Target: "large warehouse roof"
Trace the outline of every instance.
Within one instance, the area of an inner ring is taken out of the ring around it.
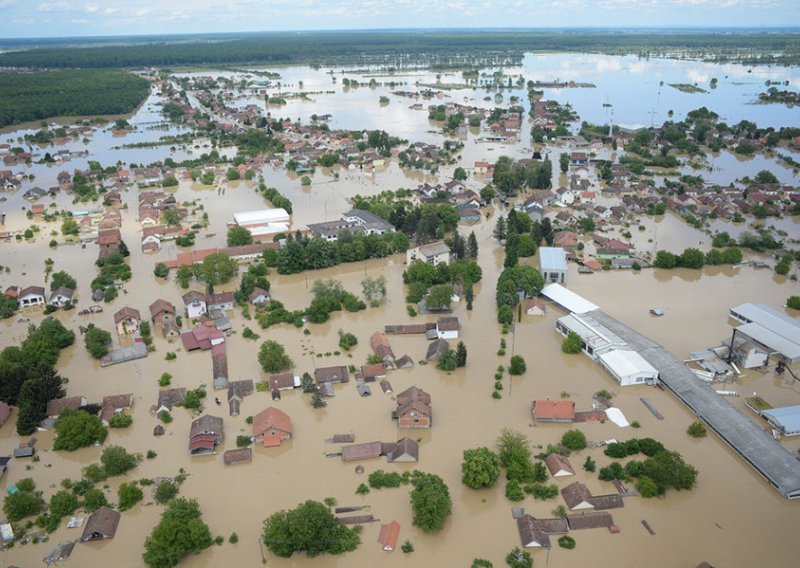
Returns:
[[[599,309],[599,307],[573,292],[557,283],[553,283],[545,286],[540,293],[568,311],[573,313],[582,314]]]
[[[765,346],[779,353],[793,362],[800,360],[800,321],[764,304],[745,303],[731,309],[730,314],[733,318],[747,323],[737,328],[737,330]]]
[[[244,225],[264,223],[269,223],[284,222],[289,220],[289,214],[285,209],[281,208],[268,209],[240,212],[234,214],[234,220],[239,225]]]
[[[769,421],[783,430],[785,435],[791,436],[800,434],[800,406],[791,406],[787,407],[774,408],[761,412]]]
[[[657,377],[658,371],[640,355],[636,351],[615,349],[599,355],[600,358],[607,367],[620,377],[641,373],[651,374]]]

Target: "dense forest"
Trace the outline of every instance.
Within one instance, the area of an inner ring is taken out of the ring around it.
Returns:
[[[407,56],[407,61],[446,65],[459,57],[469,56],[481,58],[494,55],[518,60],[525,51],[631,53],[645,55],[674,53],[687,51],[718,60],[740,60],[744,57],[755,64],[757,56],[783,63],[796,61],[800,52],[800,33],[742,31],[730,32],[586,31],[518,31],[419,31],[285,32],[200,40],[176,42],[161,41],[131,45],[108,45],[97,47],[49,47],[0,53],[0,66],[53,68],[90,67],[97,68],[208,64],[253,63],[275,64],[308,63],[331,64],[365,58],[374,59]]]
[[[27,121],[39,120],[56,116],[75,116],[130,113],[148,96],[150,86],[147,80],[126,72],[115,70],[91,69],[70,71],[52,71],[32,73],[0,73],[0,127]]]

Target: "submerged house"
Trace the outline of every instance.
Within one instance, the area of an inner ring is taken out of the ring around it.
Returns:
[[[118,334],[122,336],[135,333],[139,330],[141,323],[141,316],[139,310],[126,306],[125,306],[113,315],[114,321]]]
[[[209,415],[205,415],[192,422],[190,430],[189,449],[192,456],[209,454],[214,453],[216,446],[222,442],[223,436],[223,420],[222,418]]]
[[[81,542],[114,538],[121,517],[121,513],[108,507],[101,507],[89,516],[81,537]]]
[[[278,408],[273,407],[269,407],[253,417],[253,436],[256,443],[260,443],[265,447],[273,447],[280,446],[284,440],[288,440],[292,438],[293,428],[291,420],[289,416]]]
[[[414,386],[398,394],[396,399],[397,407],[395,414],[399,428],[430,428],[432,425],[432,417],[431,398],[429,394]]]

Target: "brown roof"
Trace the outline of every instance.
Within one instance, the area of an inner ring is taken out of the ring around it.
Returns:
[[[177,388],[165,389],[160,390],[157,403],[157,408],[164,407],[171,410],[176,403],[181,402],[186,398],[187,389],[182,387],[175,387]]]
[[[121,321],[128,318],[132,319],[141,320],[141,316],[139,310],[132,308],[128,306],[125,306],[114,314],[114,323],[117,324]]]
[[[23,298],[24,296],[33,294],[34,295],[45,296],[45,288],[40,286],[29,286],[19,291],[18,297]]]
[[[50,400],[47,405],[47,416],[58,416],[66,409],[73,410],[77,410],[86,403],[86,399],[81,396],[73,396],[64,398]]]
[[[270,389],[287,389],[294,388],[295,384],[294,377],[294,373],[290,372],[285,373],[271,374],[268,379]]]
[[[372,442],[350,445],[342,447],[342,460],[346,462],[364,459],[368,459],[378,457],[382,454],[383,448],[382,442],[376,441],[377,442]]]
[[[393,462],[402,456],[407,456],[413,459],[413,461],[418,461],[419,455],[419,445],[417,441],[407,437],[404,437],[394,444],[384,444],[384,448],[383,453],[386,455],[389,462]]]
[[[117,229],[109,229],[98,232],[97,244],[103,246],[107,245],[111,245],[119,243],[121,239],[120,231]]]
[[[609,528],[614,524],[611,514],[606,512],[588,512],[579,514],[567,515],[566,519],[569,526],[570,530],[580,530],[596,528]]]
[[[569,509],[573,509],[582,503],[585,502],[589,503],[592,497],[591,493],[585,484],[576,481],[568,485],[561,489],[561,493]]]
[[[81,540],[85,542],[91,540],[109,538],[114,538],[121,517],[120,513],[107,507],[101,507],[89,516],[82,535]]]
[[[379,364],[362,365],[361,372],[362,378],[366,379],[380,377],[384,377],[388,374],[384,365],[379,363]]]
[[[154,318],[161,312],[167,312],[173,314],[175,313],[175,309],[173,305],[169,302],[162,299],[158,299],[150,305],[149,310],[150,308],[151,317]]]
[[[569,528],[566,519],[562,517],[558,518],[538,519],[530,515],[524,515],[517,519],[518,528],[523,547],[534,542],[548,549],[551,545],[549,537],[550,534],[563,534],[568,532]]]
[[[412,409],[417,411],[424,415],[430,417],[432,413],[431,406],[431,398],[429,394],[413,385],[412,387],[398,394],[396,399],[397,405],[397,415],[399,416]]]
[[[252,450],[248,447],[225,451],[223,455],[223,460],[226,465],[233,465],[243,463],[247,463],[252,461]]]
[[[555,453],[551,453],[544,460],[547,467],[552,477],[553,476],[560,471],[563,470],[567,472],[571,475],[575,475],[575,472],[567,458]]]
[[[381,525],[378,542],[386,549],[393,550],[397,548],[398,537],[399,537],[400,526],[395,520],[390,523]]]
[[[427,350],[426,357],[427,360],[432,361],[437,359],[450,348],[449,344],[446,340],[442,339],[438,339],[431,342]]]
[[[222,418],[209,415],[205,415],[192,422],[190,430],[190,436],[195,437],[193,436],[208,434],[220,435],[223,431],[223,420]]]
[[[349,382],[349,376],[347,367],[343,366],[334,366],[330,367],[317,368],[315,371],[315,380],[317,383],[330,382]]]
[[[393,389],[392,388],[391,383],[386,379],[384,379],[379,382],[381,388],[384,393],[391,393]]]
[[[293,429],[291,419],[286,413],[279,409],[274,407],[269,407],[253,417],[253,435],[257,436],[269,430],[277,430],[291,434]]]
[[[199,301],[206,302],[206,295],[200,291],[194,290],[190,290],[189,292],[185,293],[182,297],[184,304],[187,305],[195,301]]]
[[[437,329],[440,331],[451,331],[458,330],[460,329],[458,317],[454,316],[448,316],[444,317],[439,317],[437,321]]]
[[[104,396],[102,402],[102,407],[101,418],[107,421],[112,417],[113,417],[117,409],[131,408],[133,401],[133,394],[118,394],[114,395]]]
[[[589,500],[596,510],[602,510],[620,508],[624,507],[624,502],[621,495],[617,493],[599,496],[592,496]]]
[[[229,303],[234,302],[234,296],[233,292],[221,292],[219,293],[209,294],[207,298],[207,303],[213,305],[225,303]]]
[[[568,400],[537,400],[532,402],[532,411],[534,419],[539,420],[574,420],[575,414],[575,405],[574,401]]]

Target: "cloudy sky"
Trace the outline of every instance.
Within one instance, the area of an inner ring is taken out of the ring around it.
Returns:
[[[254,31],[279,30],[452,27],[695,26],[800,26],[800,0],[105,0],[85,1],[73,0],[0,0],[0,37],[34,37]]]

